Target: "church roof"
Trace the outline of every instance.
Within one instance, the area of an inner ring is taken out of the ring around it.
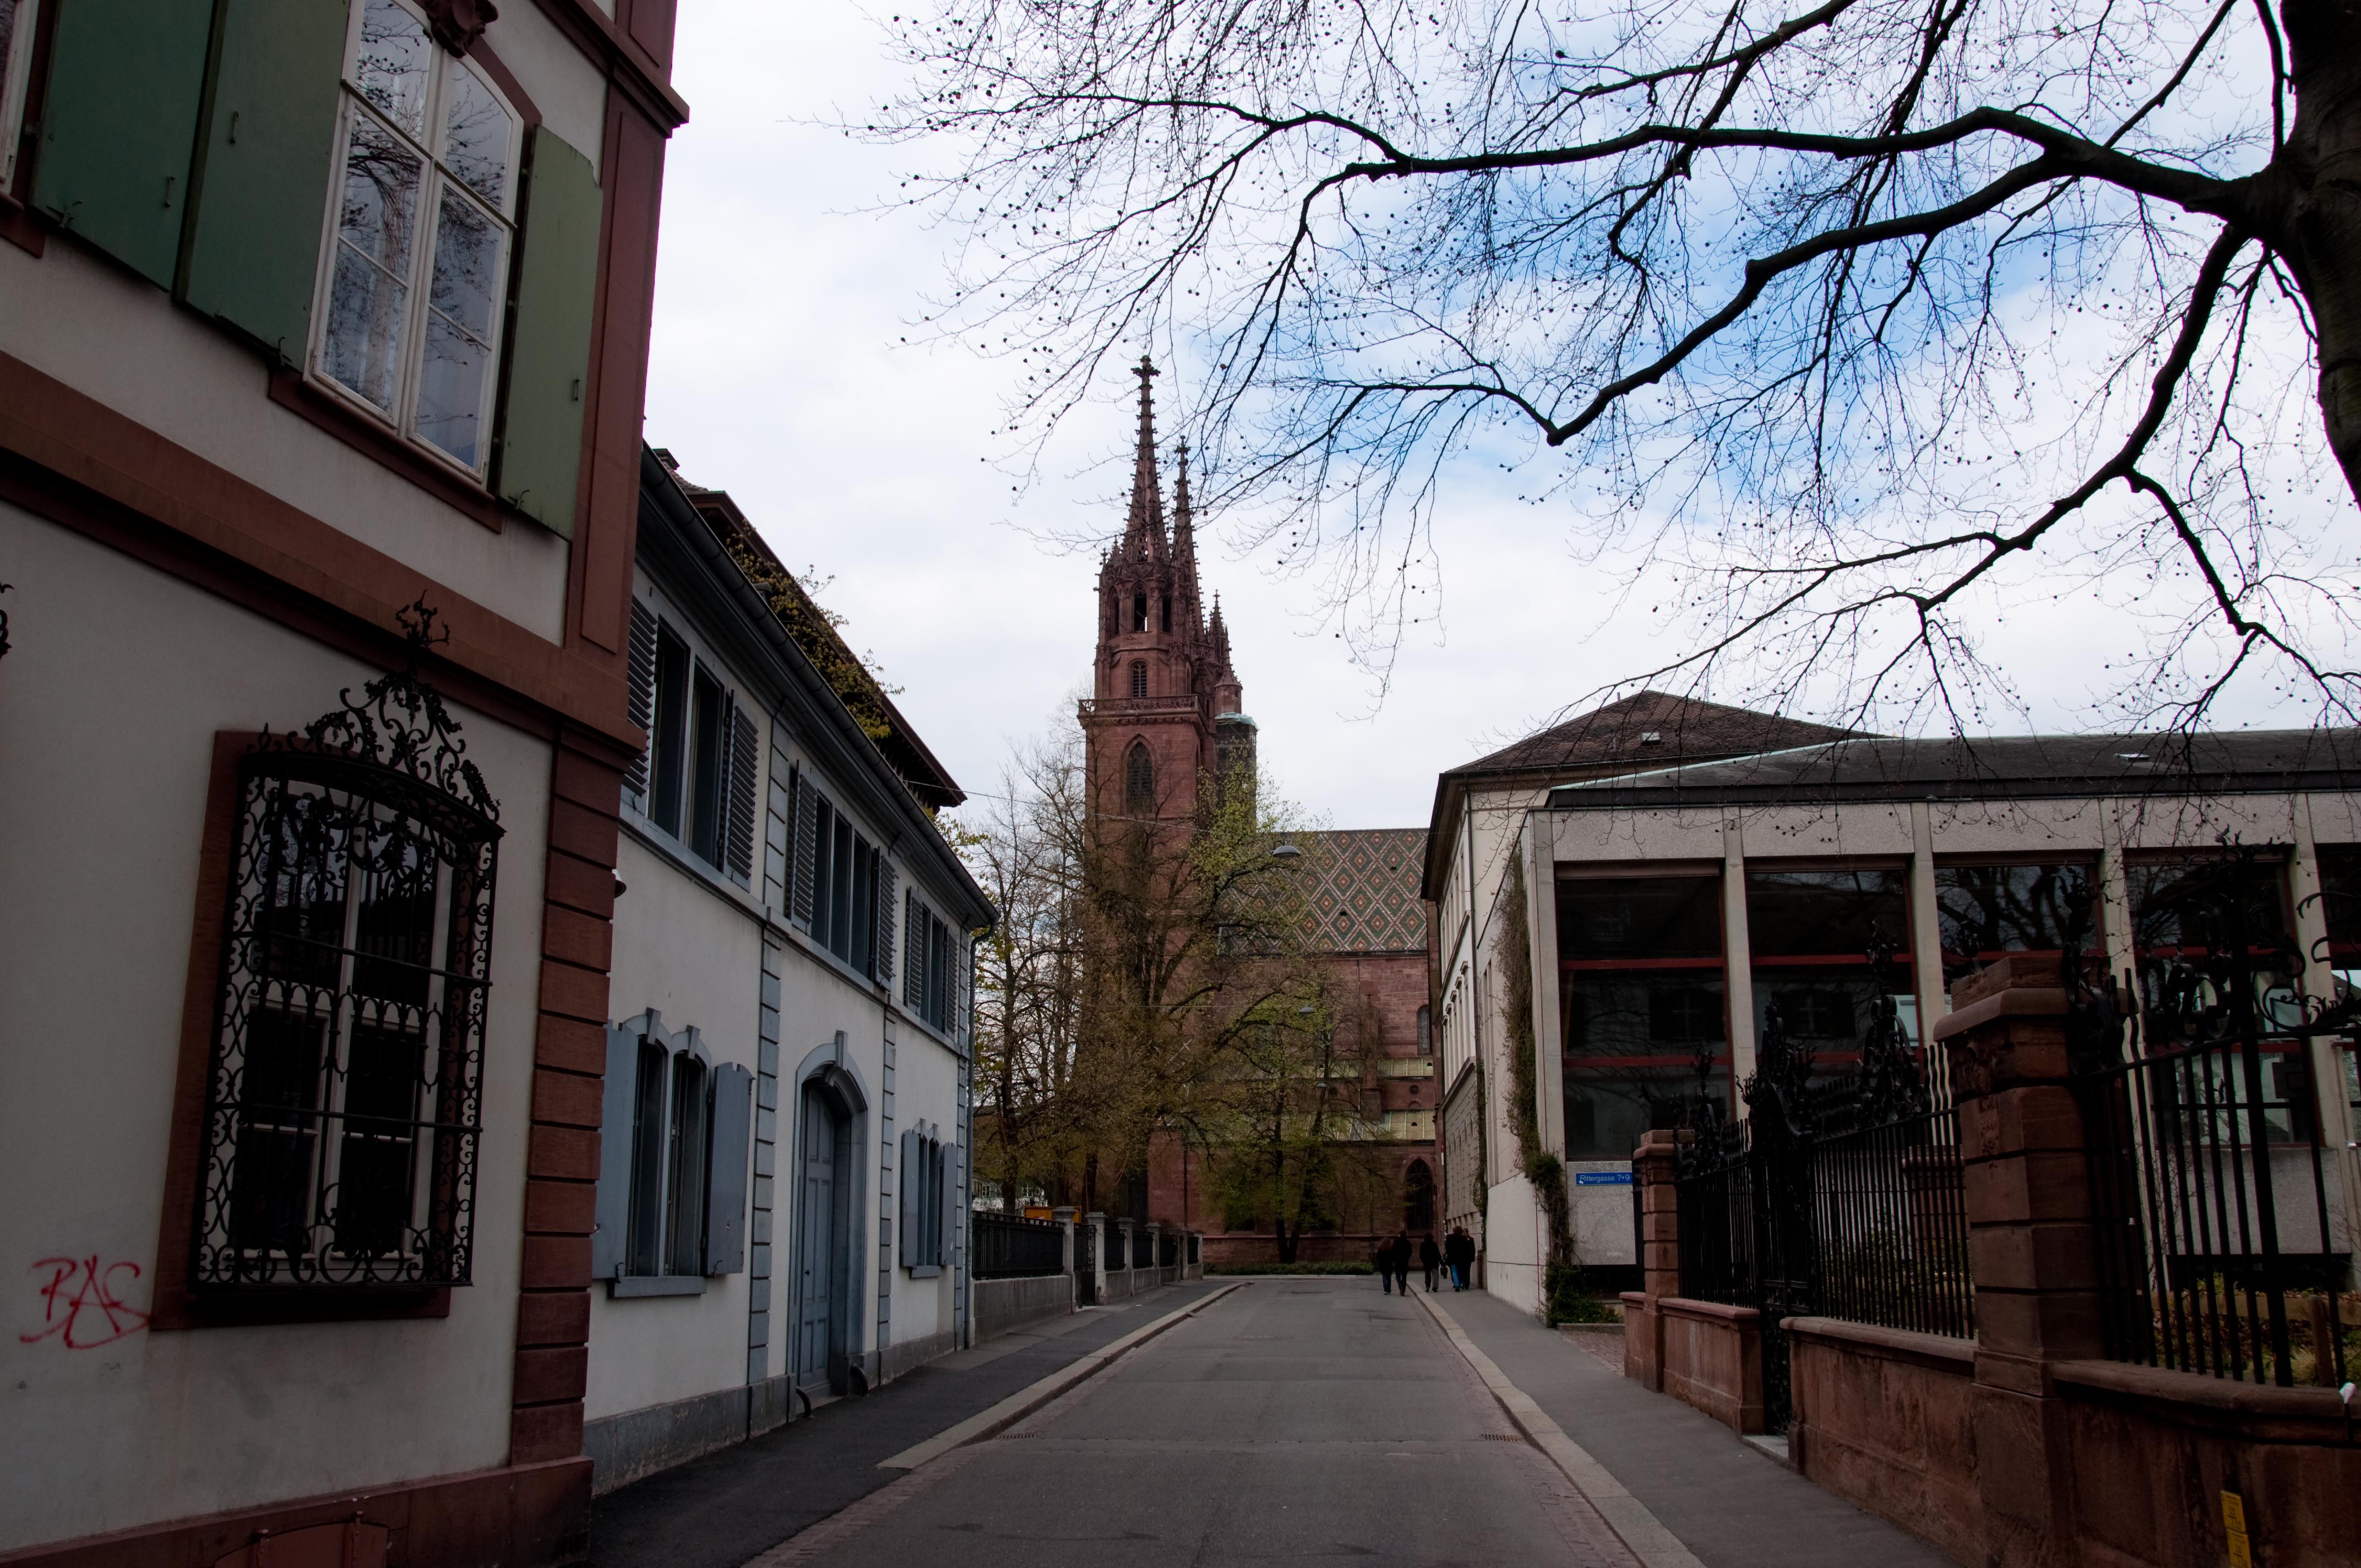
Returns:
[[[1290,837],[1303,847],[1320,876],[1312,899],[1318,927],[1313,947],[1327,952],[1423,952],[1427,944],[1426,914],[1419,894],[1427,833],[1415,828],[1303,832]]]

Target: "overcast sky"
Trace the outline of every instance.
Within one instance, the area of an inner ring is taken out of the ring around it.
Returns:
[[[1090,674],[1095,560],[1045,545],[1045,534],[1121,526],[1131,419],[1119,389],[1061,433],[1040,478],[1014,499],[997,438],[1006,367],[963,348],[908,346],[928,297],[943,290],[948,237],[906,214],[876,212],[917,153],[865,147],[809,122],[890,97],[898,80],[875,26],[846,0],[690,0],[681,7],[676,83],[693,110],[669,150],[646,432],[696,483],[730,489],[791,567],[817,566],[856,647],[874,653],[928,744],[971,793],[994,789],[1011,744],[1046,729]],[[1423,826],[1438,772],[1502,745],[1586,693],[1675,652],[1642,598],[1623,601],[1569,550],[1564,516],[1517,502],[1514,479],[1471,465],[1441,508],[1444,622],[1404,648],[1382,706],[1339,641],[1312,625],[1305,587],[1272,579],[1269,560],[1235,560],[1216,537],[1204,543],[1204,587],[1220,592],[1265,763],[1283,793],[1339,827]],[[2077,723],[2105,647],[2127,630],[2084,603],[2059,613],[2019,612],[2002,635],[2039,678],[2032,709],[2045,727]]]

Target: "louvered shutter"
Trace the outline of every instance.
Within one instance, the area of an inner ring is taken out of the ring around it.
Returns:
[[[713,1276],[738,1272],[744,1269],[751,1148],[752,1075],[743,1066],[725,1063],[714,1072],[703,1255],[705,1275]]]
[[[895,970],[894,938],[898,872],[882,851],[876,858],[877,886],[874,903],[876,927],[873,948],[876,979],[891,983]]]
[[[957,1146],[946,1143],[938,1145],[939,1214],[936,1238],[938,1265],[948,1267],[954,1266],[964,1215],[958,1201],[959,1171]]]
[[[511,345],[502,401],[493,488],[498,495],[559,536],[572,539],[576,518],[603,214],[603,196],[588,159],[544,126],[532,126],[527,137],[527,164],[512,316]]]
[[[809,780],[799,775],[795,792],[793,919],[808,931],[812,924],[817,871],[817,794]]]
[[[913,892],[906,898],[904,1004],[911,1013],[923,1016],[926,966],[926,911]]]
[[[898,1176],[898,1257],[902,1266],[916,1266],[927,1261],[920,1252],[919,1197],[923,1190],[922,1151],[923,1141],[916,1129],[904,1131],[900,1136]]]
[[[730,713],[731,734],[729,751],[729,798],[726,817],[726,860],[730,875],[741,883],[751,885],[757,791],[759,787],[759,737],[756,724],[743,707],[732,702]]]
[[[628,716],[631,723],[641,729],[647,739],[646,745],[626,771],[626,786],[636,806],[644,811],[648,791],[650,758],[653,740],[653,724],[659,625],[655,614],[637,598],[631,601],[627,661]]]
[[[601,1142],[591,1245],[592,1277],[610,1280],[620,1274],[626,1255],[630,1211],[635,1099],[640,1034],[636,1028],[616,1025],[608,1027],[605,1076],[602,1090]]]

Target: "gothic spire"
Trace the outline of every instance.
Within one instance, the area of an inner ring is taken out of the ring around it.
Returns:
[[[1217,671],[1227,671],[1230,667],[1230,651],[1228,632],[1223,618],[1217,592],[1212,609],[1208,631],[1214,652],[1214,664]]]
[[[1178,445],[1178,466],[1172,539],[1180,596],[1190,621],[1189,630],[1202,634],[1204,627],[1193,535],[1193,517],[1189,484],[1189,445],[1184,438]]]
[[[1150,378],[1159,373],[1145,354],[1133,373],[1140,378],[1138,435],[1134,484],[1122,552],[1126,558],[1139,559],[1164,553],[1167,546],[1164,510],[1155,455],[1154,421]]]

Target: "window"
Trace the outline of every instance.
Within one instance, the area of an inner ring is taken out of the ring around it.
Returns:
[[[704,1277],[742,1269],[751,1152],[752,1075],[742,1065],[712,1063],[696,1028],[669,1033],[653,1010],[625,1024],[609,1026],[596,1223],[593,1236],[593,1277],[615,1281],[616,1295],[686,1294],[702,1290]]]
[[[950,927],[918,900],[915,892],[907,896],[905,916],[906,951],[904,1001],[906,1008],[938,1031],[955,1035],[961,1020],[954,1015],[962,1000],[963,948]]]
[[[498,810],[472,779],[465,800],[439,787],[433,763],[392,747],[402,766],[365,754],[358,731],[330,716],[296,741],[267,737],[237,762],[238,814],[225,944],[208,1066],[202,1193],[190,1283],[196,1291],[465,1284],[468,1283]],[[401,701],[385,694],[407,675],[370,683],[369,702]]]
[[[1747,892],[1758,1041],[1763,1036],[1770,1007],[1777,1006],[1788,1036],[1823,1070],[1856,1060],[1883,999],[1889,999],[1913,1045],[1918,1037],[1906,901],[1906,872],[1898,869],[1749,871]],[[1872,958],[1878,952],[1891,957],[1883,966]]]
[[[1699,1091],[1699,1062],[1703,1061],[1708,1092],[1728,1097],[1730,1052],[1726,1042],[1719,877],[1705,876],[1562,880],[1556,888],[1567,1158],[1628,1159],[1648,1128],[1676,1125]]]
[[[1416,1016],[1417,1052],[1422,1056],[1433,1055],[1431,1019],[1431,1007],[1422,1003],[1418,1010]]]
[[[313,357],[313,371],[425,446],[478,477],[486,471],[511,241],[522,124],[486,76],[434,44],[423,19],[398,0],[365,0],[353,10],[339,139]]]
[[[2086,955],[2099,950],[2093,917],[2095,873],[2089,866],[2052,865],[1938,865],[1934,875],[1946,985],[2010,953],[2059,955],[2070,939],[2078,938]]]
[[[898,878],[884,854],[874,847],[824,798],[805,788],[806,799],[797,806],[799,843],[809,846],[808,858],[799,847],[798,864],[808,863],[808,927],[813,939],[865,977],[891,980],[893,888]],[[797,910],[807,907],[799,890]]]
[[[1135,661],[1130,667],[1130,696],[1135,698],[1144,698],[1148,696],[1148,668],[1145,661]]]
[[[1159,627],[1161,631],[1169,633],[1172,629],[1171,601],[1169,595],[1159,596]]]
[[[1125,794],[1126,813],[1135,817],[1154,816],[1157,806],[1153,759],[1144,740],[1135,740],[1126,754],[1125,768]]]
[[[932,1277],[952,1263],[955,1240],[950,1223],[957,1212],[953,1184],[955,1178],[954,1151],[942,1143],[939,1128],[923,1124],[904,1132],[900,1139],[899,1254],[901,1265],[918,1277]]]
[[[13,185],[30,75],[30,60],[38,23],[38,0],[0,0],[0,193],[5,193]]]
[[[1148,596],[1143,592],[1134,594],[1133,604],[1133,623],[1132,630],[1136,632],[1146,632],[1148,628]]]
[[[627,788],[651,825],[672,836],[703,863],[751,888],[757,790],[760,786],[760,729],[711,668],[695,655],[681,634],[641,600],[633,599],[627,670],[631,713],[648,730],[649,745],[627,777]]]

